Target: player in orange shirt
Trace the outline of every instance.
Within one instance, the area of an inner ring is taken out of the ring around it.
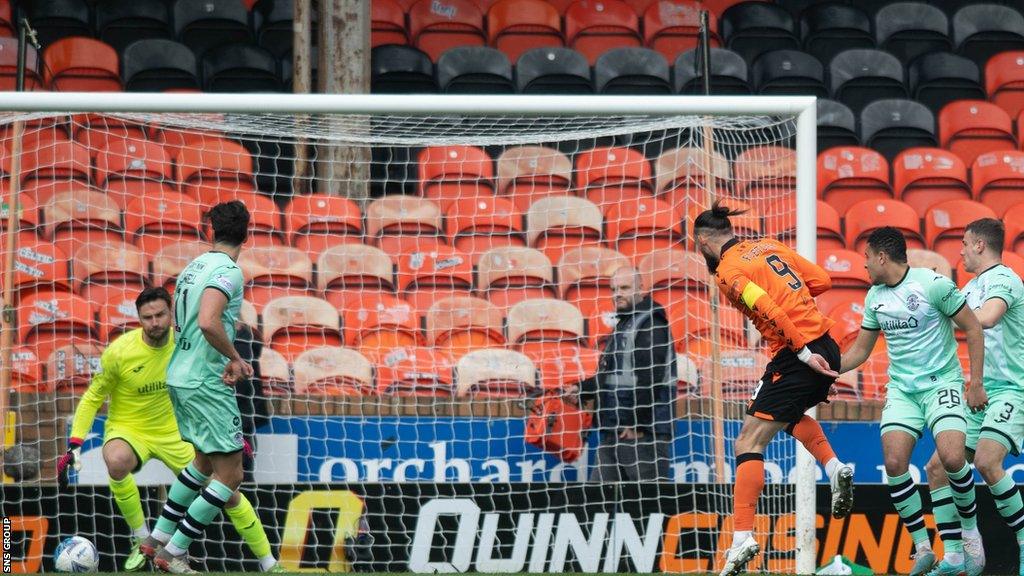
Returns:
[[[834,322],[818,311],[813,298],[832,287],[827,272],[774,239],[740,240],[735,237],[729,217],[740,213],[716,204],[710,210],[704,211],[693,221],[696,242],[719,286],[730,302],[750,319],[770,345],[773,356],[749,404],[743,424],[734,444],[735,461],[734,514],[735,529],[732,545],[726,554],[722,576],[735,576],[759,551],[759,546],[752,534],[756,504],[764,484],[764,450],[774,436],[784,430],[799,440],[822,465],[830,479],[832,490],[832,515],[838,519],[848,515],[853,505],[853,468],[838,459],[816,420],[803,413],[826,399],[839,370],[841,355],[838,346],[827,332]]]

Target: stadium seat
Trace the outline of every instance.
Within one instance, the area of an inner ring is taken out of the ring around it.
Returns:
[[[1005,228],[1005,249],[1020,254],[1024,254],[1024,201],[1014,205],[1007,209],[1002,218]]]
[[[634,149],[623,147],[599,147],[578,154],[575,159],[576,189],[590,201],[597,205],[605,215],[613,206],[623,203],[651,199],[652,173],[650,162],[639,152]]]
[[[837,304],[827,315],[836,323],[830,328],[829,333],[833,339],[839,346],[840,350],[847,351],[856,339],[863,323],[863,299],[853,299]]]
[[[95,159],[101,150],[119,141],[132,140],[159,140],[160,134],[159,127],[150,127],[145,122],[123,119],[101,114],[77,114],[70,117],[70,129],[72,133],[73,140],[80,143],[89,149],[91,158]]]
[[[894,2],[881,7],[874,16],[876,41],[879,48],[893,54],[902,62],[911,63],[918,57],[928,53],[950,51],[954,49],[949,34],[949,25],[948,18],[942,10],[926,2]]]
[[[44,73],[44,80],[52,91],[88,91],[92,92],[113,91],[122,91],[119,61],[117,53],[112,47],[97,40],[84,37],[68,37],[51,44],[43,51]]]
[[[888,370],[889,362],[886,345],[883,339],[879,339],[868,360],[859,368],[862,394],[862,398],[868,400],[885,400],[886,388],[889,381]]]
[[[40,290],[64,290],[69,291],[73,288],[69,274],[69,257],[50,242],[35,240],[25,242],[19,237],[17,248],[14,254],[13,304],[17,304],[20,298]]]
[[[18,42],[16,38],[0,37],[0,90],[9,91],[15,91],[17,83],[18,55]],[[42,89],[44,84],[43,79],[39,72],[39,57],[35,48],[30,44],[26,44],[25,51],[24,90],[31,91]]]
[[[263,307],[262,314],[263,337],[268,346],[282,354],[286,360],[292,361],[307,349],[322,347],[340,347],[343,343],[339,318],[337,309],[326,301],[319,298],[306,296],[285,296],[271,300]]]
[[[150,258],[150,267],[153,272],[153,285],[162,286],[173,294],[177,275],[194,259],[209,250],[211,245],[207,242],[181,240],[164,245]]]
[[[920,230],[919,216],[913,208],[897,200],[889,199],[868,199],[853,204],[845,214],[846,243],[850,250],[862,252],[872,231],[880,227],[889,226],[897,228],[903,235],[909,248],[924,248],[925,242]]]
[[[949,200],[937,204],[928,209],[924,217],[924,229],[926,242],[928,248],[940,254],[950,262],[958,262],[965,228],[972,221],[986,217],[995,218],[996,214],[992,209],[982,204],[968,200]]]
[[[394,264],[388,254],[375,247],[356,243],[333,245],[320,253],[317,262],[317,287],[334,306],[340,309],[343,302],[348,298],[362,294],[385,293],[394,294]]]
[[[419,175],[419,195],[434,201],[443,210],[447,210],[452,202],[460,198],[493,194],[495,171],[493,159],[480,147],[465,145],[428,146],[419,152],[416,159]]]
[[[238,321],[245,324],[251,328],[254,334],[254,337],[258,337],[262,340],[261,336],[255,336],[259,332],[260,328],[259,315],[254,305],[247,300],[243,299],[239,311]]]
[[[377,393],[383,396],[401,396],[450,397],[454,394],[453,379],[453,371],[454,363],[451,357],[443,351],[427,347],[408,346],[394,349],[377,356]]]
[[[252,38],[248,22],[248,13],[240,3],[232,2],[217,2],[211,3],[206,0],[177,0],[172,7],[176,38],[187,46],[200,58],[210,49],[224,45],[250,42]]]
[[[595,65],[599,57],[609,49],[620,47],[641,47],[643,42],[640,32],[639,15],[621,0],[581,0],[569,6],[564,15],[565,22],[564,26],[566,45],[582,53],[591,65]]]
[[[45,223],[44,236],[49,239],[65,254],[72,255],[83,245],[104,241],[121,242],[123,238],[121,223],[121,207],[111,198],[100,192],[86,189],[82,189],[76,192],[65,192],[54,195],[47,203],[42,206],[41,213]]]
[[[149,280],[145,262],[145,255],[131,244],[120,242],[99,242],[81,246],[74,252],[71,260],[72,266],[72,276],[77,293],[84,297],[88,302],[99,303],[127,299],[131,299],[145,288]]]
[[[953,271],[950,262],[940,254],[931,250],[917,249],[907,249],[907,262],[909,266],[914,267],[927,268],[932,270],[949,278],[953,278]]]
[[[555,390],[564,389],[574,386],[580,386],[583,381],[596,375],[598,368],[601,353],[596,350],[584,348],[579,348],[560,354],[550,354],[543,358],[531,358],[534,362],[540,375],[540,382],[543,390]]]
[[[509,198],[519,212],[525,213],[535,201],[550,196],[564,196],[569,194],[569,189],[573,181],[573,164],[567,155],[555,149],[541,146],[519,146],[507,148],[497,159],[497,193]]]
[[[524,233],[521,214],[508,199],[488,195],[461,198],[451,203],[446,214],[446,231],[454,247],[472,258],[474,265],[483,254],[492,248],[514,246],[525,246]]]
[[[246,92],[283,92],[283,85],[277,70],[277,61],[271,52],[258,46],[243,44],[233,44],[215,47],[205,52],[201,59],[204,91],[237,93]]]
[[[817,184],[819,197],[830,205],[839,213],[844,213],[854,204],[865,199],[891,199],[893,194],[889,179],[889,163],[876,151],[861,147],[836,147],[819,154],[817,164]]]
[[[837,146],[860,146],[860,141],[856,125],[856,118],[848,106],[840,102],[826,99],[817,99],[817,149],[819,153]]]
[[[536,298],[555,298],[556,294],[552,264],[546,255],[538,250],[522,247],[492,248],[480,256],[477,262],[477,295],[486,298],[500,309],[505,310],[524,300]]]
[[[628,268],[632,265],[627,258],[615,250],[593,246],[567,250],[557,265],[560,297],[573,304],[585,313],[590,313],[596,307],[606,306],[611,300],[612,295],[611,276],[621,268]]]
[[[237,262],[246,281],[245,298],[254,304],[257,310],[261,311],[266,304],[272,300],[284,296],[309,296],[313,285],[312,270],[312,263],[306,253],[295,248],[279,246],[248,246],[243,248]]]
[[[723,400],[747,401],[751,398],[757,386],[761,384],[761,378],[769,361],[766,355],[758,351],[741,348],[723,348],[718,359],[718,370],[721,380],[721,392]],[[698,368],[702,385],[702,396],[711,397],[712,393],[711,384],[713,380],[712,374],[714,357],[707,357],[699,362]]]
[[[68,292],[58,291],[40,291],[22,298],[17,308],[18,322],[18,339],[19,343],[32,349],[38,358],[48,358],[51,351],[70,342],[96,340],[98,336],[91,307],[88,301],[82,297]]]
[[[21,13],[27,17],[36,33],[38,43],[44,47],[48,47],[65,38],[75,36],[92,36],[90,10],[89,3],[85,0],[49,0],[45,1],[20,3],[20,8],[25,12]]]
[[[618,321],[616,309],[613,302],[609,300],[592,303],[584,313],[586,323],[587,345],[596,350],[603,350],[609,338],[613,333]],[[582,348],[578,348],[577,351],[589,350]],[[550,352],[544,351],[550,356]]]
[[[762,208],[772,201],[791,194],[796,188],[796,155],[794,150],[781,146],[767,145],[748,148],[738,155],[733,161],[734,189],[732,195],[758,208]]]
[[[717,95],[747,95],[752,93],[747,64],[741,55],[728,49],[718,48],[710,48],[711,93]],[[696,49],[679,54],[673,65],[673,82],[674,92],[678,94],[703,94],[703,70],[698,59]]]
[[[527,50],[543,47],[560,47],[564,44],[562,36],[560,14],[554,7],[542,0],[500,0],[491,6],[487,13],[488,43],[507,55],[510,61],[515,61]]]
[[[46,357],[46,390],[66,390],[76,394],[81,394],[86,390],[92,381],[94,375],[101,371],[100,359],[103,350],[98,342],[79,341],[71,343],[65,343],[53,349]]]
[[[1024,108],[1024,51],[1006,51],[991,56],[985,65],[985,87],[991,101],[1002,108],[1012,117],[1016,118]]]
[[[608,49],[598,57],[594,65],[594,79],[595,91],[600,94],[631,95],[671,95],[673,91],[669,66],[661,54],[650,49],[639,47],[621,47]]]
[[[471,297],[456,297],[439,299],[431,305],[425,316],[426,342],[456,359],[475,349],[504,346],[503,311],[487,300]]]
[[[182,148],[176,160],[183,192],[197,199],[201,205],[210,207],[240,192],[255,192],[256,188],[253,176],[253,160],[251,154],[240,144],[232,140],[217,138],[206,138],[194,147]]]
[[[511,62],[503,53],[493,48],[478,46],[457,46],[446,51],[438,57],[436,67],[436,76],[441,93],[458,94],[515,94],[515,87]]]
[[[698,358],[712,355],[712,335],[713,327],[710,304],[706,298],[699,297],[678,301],[674,301],[665,306],[676,351],[681,354],[688,354]],[[722,346],[739,348],[747,347],[746,329],[746,321],[743,313],[723,301],[718,310],[718,322],[720,342]]]
[[[11,3],[9,0],[3,0],[0,4],[0,34],[4,37],[13,37],[17,36],[15,29]]]
[[[1004,150],[980,155],[971,167],[973,196],[976,200],[989,208],[1001,217],[1010,207],[1021,202],[1024,197],[1024,152],[1013,150]]]
[[[297,357],[293,363],[294,377],[294,394],[301,395],[350,396],[375,395],[372,376],[373,370],[370,361],[356,350],[336,347],[325,347],[308,350]]]
[[[280,353],[268,347],[262,347],[259,359],[260,371],[264,395],[269,397],[286,396],[292,393],[293,387],[289,364]]]
[[[177,194],[178,187],[173,176],[173,165],[168,155],[160,144],[145,139],[114,139],[99,151],[95,160],[95,184],[122,204],[127,204],[130,200],[142,198],[149,195]]]
[[[740,54],[748,62],[752,62],[762,53],[774,50],[785,49],[800,49],[796,24],[788,11],[778,5],[761,2],[743,2],[726,9],[719,18],[720,33],[725,44],[728,48]]]
[[[344,337],[347,346],[357,347],[365,353],[371,355],[386,352],[394,348],[418,345],[422,339],[420,332],[419,317],[414,309],[403,299],[380,293],[353,294],[338,307],[343,316]]]
[[[682,247],[685,239],[682,227],[682,214],[664,201],[647,198],[641,198],[635,201],[625,202],[613,207],[608,211],[606,219],[606,231],[609,242],[621,253],[634,263],[638,263],[639,259],[657,249]]]
[[[472,0],[446,0],[442,4],[430,0],[421,0],[408,9],[409,31],[413,45],[427,54],[436,63],[444,52],[454,47],[483,47],[486,43],[486,38],[483,14]]]
[[[592,94],[594,91],[589,64],[584,56],[571,48],[546,47],[524,51],[516,62],[516,73],[517,92],[525,94]]]
[[[927,106],[932,112],[938,114],[946,105],[956,101],[965,99],[984,100],[986,96],[981,80],[980,69],[975,63],[965,58],[951,53],[938,52],[924,55],[912,62],[908,68],[908,85],[912,98]]]
[[[663,152],[655,162],[655,189],[658,198],[677,208],[685,206],[687,202],[705,202],[707,194],[712,190],[717,194],[728,194],[731,172],[729,161],[720,153],[696,147],[680,147]]]
[[[43,134],[27,135],[23,140],[23,148],[21,172],[22,192],[26,193],[40,206],[47,204],[54,194],[75,190],[87,189],[90,181],[90,166],[91,162],[88,149],[78,143],[67,140],[61,132],[51,134]]]
[[[394,0],[374,0],[371,4],[371,48],[386,45],[406,45],[410,42],[405,23],[405,14],[402,7]],[[291,42],[290,36],[287,42]]]
[[[366,235],[371,243],[376,244],[388,254],[398,255],[410,253],[421,248],[432,248],[442,243],[443,230],[441,209],[437,204],[429,200],[412,196],[392,195],[379,198],[369,203],[366,209]]]
[[[847,49],[874,49],[875,41],[872,31],[872,23],[867,13],[856,5],[833,3],[820,3],[813,5],[802,11],[799,21],[804,50],[815,55],[822,61],[826,62]]]
[[[965,6],[956,11],[951,20],[953,39],[958,53],[974,61],[980,68],[994,54],[1007,50],[1024,50],[1024,15],[1014,8],[991,3],[979,3]]]
[[[97,38],[121,52],[133,42],[146,39],[170,39],[172,34],[170,16],[167,4],[160,0],[140,0],[132,2],[120,2],[116,0],[107,0],[95,4],[95,27]]]
[[[52,391],[51,387],[42,378],[42,363],[37,357],[35,352],[32,348],[23,346],[14,346],[11,350],[11,390],[17,393],[43,393]]]
[[[284,213],[290,244],[298,249],[306,251],[311,259],[316,259],[326,249],[341,244],[361,243],[362,229],[362,215],[359,207],[354,201],[344,197],[321,194],[294,195]]]
[[[874,149],[891,161],[900,152],[911,147],[936,147],[938,143],[935,134],[935,117],[924,105],[914,101],[898,99],[876,100],[864,108],[860,115],[860,139],[864,146]]]
[[[415,48],[397,45],[384,45],[373,48],[371,52],[371,91],[375,93],[396,93],[411,94],[434,93],[438,91],[437,83],[434,76],[434,66],[428,55]]]
[[[440,244],[429,252],[416,252],[409,254],[401,254],[398,258],[398,289],[417,313],[424,314],[433,302],[440,298],[455,296],[469,296],[473,284],[472,263],[469,256],[455,249]]]
[[[700,12],[703,7],[698,1],[652,1],[643,13],[644,42],[646,46],[662,54],[667,62],[674,62],[680,53],[697,48],[700,25]],[[717,17],[713,12],[709,12],[709,46],[720,47],[720,40],[717,33],[718,28]]]
[[[832,205],[821,200],[817,200],[817,247],[821,250],[842,249],[846,248],[845,238],[841,231],[841,221],[839,213]]]
[[[288,0],[265,0],[257,3],[251,11],[252,19],[252,27],[259,46],[273,53],[276,57],[290,59],[292,48],[294,32],[293,1]],[[375,29],[373,25],[376,5],[382,3],[375,0],[371,4],[371,42],[373,38]],[[404,30],[404,14],[399,10],[399,14]]]
[[[1003,264],[1010,268],[1019,275],[1024,274],[1024,257],[1021,256],[1011,251],[1004,251],[1001,256]],[[958,262],[956,268],[956,283],[962,289],[975,275],[966,271],[962,257]],[[958,335],[958,339],[962,338]]]
[[[819,59],[805,52],[794,50],[778,50],[761,54],[752,65],[750,74],[756,93],[763,95],[813,95],[819,98],[825,98],[829,95],[825,82],[825,70]]]
[[[585,333],[583,316],[577,307],[563,300],[547,299],[530,299],[517,303],[509,309],[506,321],[507,342],[518,350],[534,358],[543,358],[560,350],[571,350],[578,347],[584,343]]]
[[[849,250],[819,250],[817,254],[817,263],[828,273],[832,280],[832,288],[816,297],[818,308],[826,315],[834,308],[845,301],[853,300],[862,302],[871,283],[865,268],[865,258],[863,254]]]
[[[855,112],[862,110],[870,103],[879,100],[908,97],[908,92],[904,83],[904,69],[900,61],[890,54],[879,50],[869,49],[851,49],[838,54],[829,63],[831,97],[844,103]]]
[[[946,200],[971,199],[971,189],[968,181],[966,165],[960,157],[950,151],[938,148],[912,148],[902,151],[893,161],[893,186],[897,199],[911,206],[919,215],[923,215],[932,205]]]
[[[542,251],[553,262],[557,262],[565,251],[582,246],[599,246],[603,225],[603,218],[599,208],[594,204],[584,199],[570,196],[544,198],[535,202],[530,207],[526,217],[528,245]]]
[[[940,145],[959,155],[968,166],[972,165],[977,157],[982,154],[999,150],[1012,150],[1017,148],[1017,141],[1013,132],[1013,122],[1006,112],[994,104],[981,100],[960,100],[946,105],[939,114],[938,121]]]
[[[457,361],[455,369],[455,396],[461,398],[469,397],[478,398],[521,398],[537,387],[535,365],[528,357],[515,351],[500,349],[485,349],[468,353]]]
[[[133,42],[123,50],[121,64],[125,91],[150,92],[157,92],[177,89],[184,90],[197,90],[201,88],[197,59],[188,46],[166,39],[147,39]]]
[[[641,276],[644,288],[650,291],[653,299],[668,308],[675,302],[682,302],[706,293],[710,279],[705,260],[699,254],[679,249],[659,249],[641,258],[637,268]]]

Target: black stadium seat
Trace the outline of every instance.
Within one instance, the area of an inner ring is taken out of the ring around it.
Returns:
[[[799,49],[800,45],[798,39],[794,20],[788,11],[780,6],[763,2],[744,2],[734,5],[724,11],[719,22],[719,29],[726,47],[740,54],[747,62],[751,62],[759,55],[764,52],[781,49]]]
[[[258,46],[246,44],[235,44],[215,48],[206,52],[202,58],[202,73],[204,90],[208,92],[281,92],[282,83],[277,70],[277,62],[272,53]]]
[[[197,60],[193,52],[186,46],[171,40],[161,39],[148,39],[135,42],[126,47],[121,57],[122,83],[126,91],[136,91],[157,92],[172,89],[192,89],[199,90],[201,86],[199,79]]]
[[[999,52],[1024,49],[1024,16],[1012,8],[995,4],[977,4],[963,7],[956,12],[952,19],[953,38],[957,53],[971,59],[982,69],[989,57]]]
[[[904,81],[904,69],[900,62],[892,55],[878,50],[868,49],[855,49],[841,52],[830,62],[830,86],[832,99],[842,101],[856,113],[873,100],[891,98],[904,98],[908,96]]]
[[[875,48],[875,41],[872,32],[871,20],[865,12],[856,6],[832,3],[809,6],[800,15],[800,28],[804,50],[814,55],[824,62],[830,61],[835,55],[848,49],[863,48]]]
[[[914,99],[924,104],[936,114],[949,102],[962,99],[978,99],[985,100],[987,96],[983,87],[981,73],[977,65],[969,59],[946,52],[937,52],[922,56],[911,63],[908,69],[909,87],[911,95]]]
[[[84,0],[46,0],[21,3],[32,26],[37,31],[37,38],[43,49],[60,39],[71,36],[92,36],[92,29],[88,3]]]
[[[170,39],[172,35],[169,10],[163,0],[134,0],[130,3],[119,0],[104,0],[96,4],[95,12],[97,37],[112,46],[119,52],[136,40],[155,38]]]
[[[935,117],[931,111],[921,103],[904,99],[887,99],[876,101],[866,106],[860,116],[860,134],[863,145],[879,152],[891,162],[900,151],[912,147],[938,147],[938,141],[936,137]]]
[[[941,9],[924,2],[896,2],[883,7],[876,13],[875,20],[876,41],[880,49],[890,52],[905,64],[911,63],[919,56],[932,52],[949,51],[953,49],[952,41],[949,35],[949,19]]]
[[[727,49],[711,48],[710,55],[711,79],[711,94],[722,95],[747,95],[751,93],[747,64],[739,54]],[[673,67],[673,83],[675,94],[704,94],[703,77],[697,57],[697,50],[690,50],[679,55]]]
[[[442,93],[469,94],[511,94],[515,93],[511,64],[505,54],[493,48],[477,46],[460,46],[445,51],[438,59],[436,66],[438,84]]]
[[[197,57],[201,57],[209,49],[224,45],[251,42],[251,36],[248,24],[248,14],[241,2],[212,2],[208,0],[176,0],[173,9],[173,17],[177,39],[194,51]]]
[[[438,89],[434,75],[434,65],[426,54],[414,48],[400,45],[384,45],[371,49],[371,92],[378,93],[411,94],[422,93],[436,93]]]
[[[526,94],[590,94],[594,91],[589,64],[582,54],[569,48],[551,47],[530,49],[521,55],[516,63],[516,77],[518,92]]]
[[[837,146],[860,146],[860,141],[856,125],[856,118],[851,110],[843,104],[833,100],[817,99],[817,140],[819,152]]]
[[[292,52],[293,34],[293,0],[261,0],[254,5],[252,12],[253,24],[257,44],[273,53],[278,57],[282,57]]]
[[[750,75],[755,90],[758,94],[771,95],[814,95],[820,98],[828,97],[825,79],[824,67],[818,59],[808,53],[794,50],[778,50],[762,54],[752,65]]]
[[[638,95],[672,95],[671,77],[668,64],[660,53],[646,48],[625,47],[608,50],[599,57],[595,63],[594,71],[595,89],[601,94]]]

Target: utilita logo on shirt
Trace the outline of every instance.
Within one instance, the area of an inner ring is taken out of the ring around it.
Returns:
[[[157,381],[148,383],[141,387],[137,388],[137,394],[142,395],[149,394],[166,390],[166,381],[160,380],[162,381]]]
[[[915,317],[911,317],[906,320],[888,320],[881,322],[881,329],[887,331],[897,331],[911,329],[915,329],[919,326],[919,322]]]

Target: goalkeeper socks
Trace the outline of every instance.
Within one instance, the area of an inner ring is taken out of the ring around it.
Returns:
[[[928,542],[928,534],[925,525],[922,510],[922,502],[920,494],[909,472],[900,475],[888,478],[890,497],[896,510],[902,519],[915,544],[920,548],[922,542]]]
[[[139,537],[139,531],[144,528],[146,533],[140,537],[148,536],[148,529],[145,525],[145,517],[142,506],[140,495],[132,474],[130,473],[120,480],[108,478],[111,493],[119,510],[136,537]]]
[[[802,444],[815,458],[820,464],[826,467],[827,473],[830,479],[841,464],[837,458],[820,425],[814,418],[804,415],[800,420],[787,426],[785,430]]]
[[[263,526],[253,507],[243,493],[239,492],[239,503],[233,507],[225,507],[225,513],[232,523],[236,530],[243,538],[255,556],[259,558],[261,569],[265,571],[271,568],[277,563],[271,552],[271,547]]]
[[[963,530],[972,530],[977,528],[974,479],[971,467],[965,462],[963,468],[956,472],[946,472],[952,489],[952,496],[960,516]]]
[[[735,530],[739,532],[745,531],[749,532],[753,530],[755,513],[757,501],[764,485],[764,459],[763,454],[755,453],[745,453],[736,456],[737,465],[734,492],[734,518]]]
[[[1002,479],[989,487],[999,513],[1009,528],[1015,532],[1018,542],[1024,542],[1024,503],[1019,489],[1010,475],[1006,473]]]
[[[169,490],[168,497],[152,534],[154,538],[166,544],[176,530],[177,525],[181,520],[201,489],[209,481],[209,477],[202,474],[195,468],[194,463],[190,463],[187,467],[180,472]]]
[[[954,504],[951,490],[948,485],[931,491],[932,508],[936,525],[936,529],[943,543],[946,553],[957,553],[963,551],[961,524],[957,510]]]
[[[234,491],[217,480],[212,480],[202,492],[199,498],[195,498],[183,518],[178,524],[178,528],[169,542],[175,546],[173,550],[168,546],[168,552],[175,556],[174,550],[187,550],[192,541],[202,536],[208,524],[214,520],[224,507]]]

